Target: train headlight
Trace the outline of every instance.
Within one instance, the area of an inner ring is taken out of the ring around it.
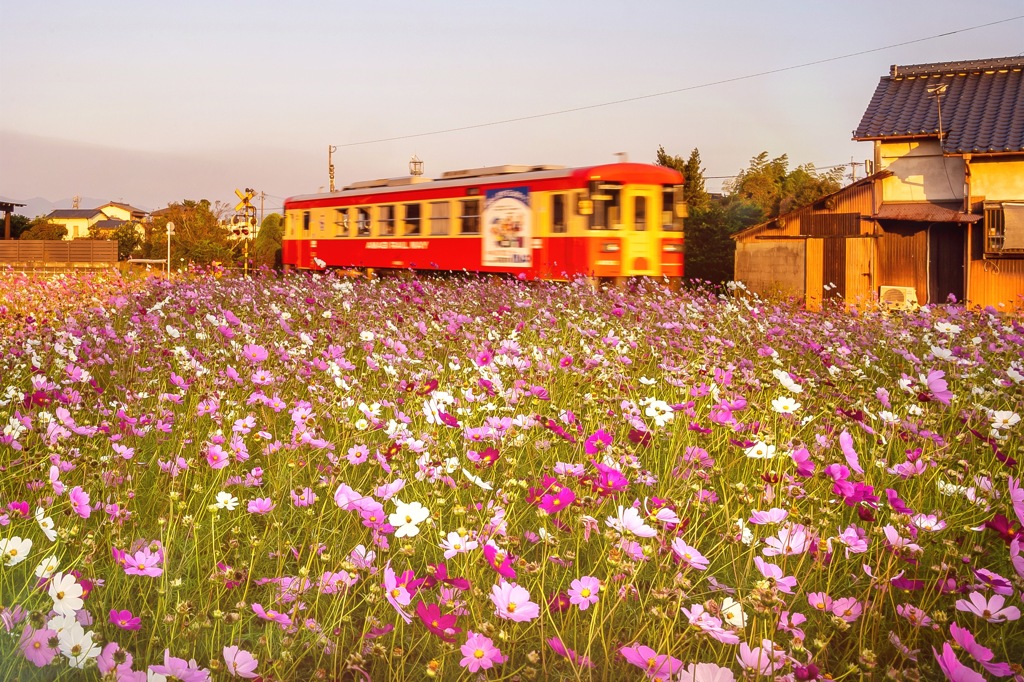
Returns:
[[[683,244],[674,244],[670,243],[663,246],[663,251],[670,253],[683,253]]]
[[[616,243],[604,243],[601,247],[601,253],[614,253],[620,251],[620,246]]]

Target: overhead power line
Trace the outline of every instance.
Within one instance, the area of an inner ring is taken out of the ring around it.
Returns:
[[[437,135],[531,120],[606,107],[649,99],[762,77],[837,61],[923,42],[1024,19],[1024,15],[1016,16],[919,38],[832,57],[815,60],[770,70],[682,87],[670,90],[541,113],[425,132],[339,144],[338,147],[351,147]]]

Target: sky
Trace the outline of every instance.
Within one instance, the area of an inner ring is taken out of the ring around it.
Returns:
[[[336,184],[407,174],[410,156],[422,158],[428,178],[448,170],[507,164],[558,164],[572,167],[611,162],[623,151],[630,161],[653,162],[659,146],[682,157],[699,148],[711,191],[762,151],[821,168],[872,157],[871,143],[850,140],[877,84],[893,65],[1011,56],[1024,53],[1024,1],[863,0],[857,3],[812,1],[576,0],[317,1],[149,0],[0,0],[0,196],[19,201],[39,197],[55,202],[75,196],[124,201],[149,211],[186,198],[235,203],[234,189],[250,187],[265,193],[265,210],[279,209],[284,198],[328,188],[328,145],[335,145]]]

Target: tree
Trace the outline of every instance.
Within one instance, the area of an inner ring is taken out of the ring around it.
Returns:
[[[68,233],[66,226],[50,222],[44,217],[38,217],[30,222],[28,229],[21,232],[19,238],[26,240],[62,240],[66,238]]]
[[[281,261],[281,254],[284,230],[283,225],[283,217],[276,213],[271,213],[265,217],[260,226],[259,231],[252,245],[252,257],[255,266],[277,267]]]
[[[113,240],[118,242],[118,261],[127,261],[137,249],[143,244],[144,238],[140,233],[138,224],[130,222],[125,222],[113,231],[101,231],[92,226],[89,231],[90,238],[94,239]]]
[[[220,204],[213,205],[205,199],[200,201],[188,200],[169,205],[167,210],[149,224],[142,252],[146,258],[163,258],[166,253],[166,227],[168,222],[174,222],[174,234],[171,239],[171,263],[183,261],[207,266],[213,262],[230,262],[234,259],[228,237],[229,232],[220,225],[218,215],[222,208]]]
[[[817,172],[813,164],[804,164],[789,172],[789,160],[786,154],[772,159],[768,159],[768,154],[765,150],[752,159],[748,168],[741,171],[725,188],[730,199],[749,201],[762,212],[758,222],[776,217],[781,214],[811,203],[817,199],[840,189],[844,169],[836,168],[824,173]]]
[[[701,166],[700,154],[698,148],[693,149],[688,159],[684,161],[681,156],[670,155],[659,145],[655,164],[679,171],[684,177],[684,199],[691,212],[695,209],[700,209],[706,207],[710,201],[710,196],[705,189],[704,170]]]

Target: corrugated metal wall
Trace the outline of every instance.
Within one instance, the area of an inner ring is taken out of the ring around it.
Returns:
[[[892,224],[885,228],[877,242],[877,265],[875,287],[892,286],[914,287],[919,301],[927,301],[928,287],[928,270],[927,263],[928,233],[925,225],[918,223]]]
[[[981,306],[992,306],[998,309],[1015,308],[1024,308],[1024,259],[990,259],[988,260],[972,260],[970,264],[968,296],[971,304]]]

